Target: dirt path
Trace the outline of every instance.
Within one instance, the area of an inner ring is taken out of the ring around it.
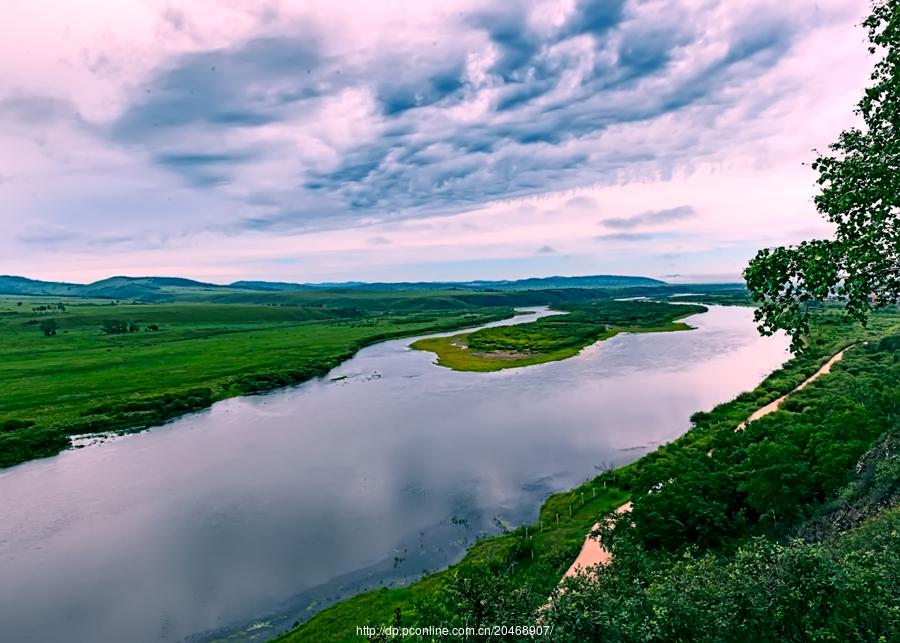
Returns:
[[[609,563],[611,559],[611,554],[600,542],[589,534],[583,544],[580,552],[576,559],[565,573],[563,578],[577,575],[581,571],[586,570],[597,565],[605,565]],[[629,501],[616,509],[616,514],[621,514],[629,512],[633,504]],[[600,527],[599,522],[592,527],[591,533]]]
[[[749,423],[775,411],[781,406],[788,396],[803,389],[820,377],[829,373],[836,362],[840,361],[843,357],[845,353],[850,347],[847,347],[833,356],[815,373],[791,391],[772,402],[754,412],[747,420],[738,425],[735,431],[743,431]]]

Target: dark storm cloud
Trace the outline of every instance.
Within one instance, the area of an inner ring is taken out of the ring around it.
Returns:
[[[617,229],[629,229],[690,218],[697,214],[692,206],[686,205],[667,209],[648,211],[628,217],[617,217],[600,220],[600,224],[607,227]]]
[[[270,137],[254,142],[253,131],[270,125],[295,127],[315,138],[320,132],[312,113],[347,90],[365,90],[375,103],[371,114],[341,123],[345,127],[363,126],[363,135],[338,148],[329,163],[298,162],[292,176],[262,193],[253,185],[245,186],[239,204],[254,212],[239,223],[251,229],[346,225],[365,217],[400,217],[459,211],[494,201],[603,182],[614,182],[643,164],[654,164],[656,173],[703,152],[697,140],[716,116],[754,89],[725,93],[725,89],[741,88],[774,65],[789,48],[794,33],[782,15],[757,12],[730,35],[718,55],[683,57],[678,68],[670,63],[684,51],[701,44],[705,35],[702,12],[690,19],[676,12],[659,14],[649,25],[632,17],[636,5],[622,0],[593,0],[578,2],[572,14],[556,29],[537,29],[524,2],[461,17],[431,51],[407,51],[403,42],[363,56],[337,58],[328,53],[327,36],[308,31],[293,37],[257,38],[232,47],[181,56],[150,79],[109,133],[120,143],[147,147],[156,163],[201,189],[241,183],[242,172],[265,160],[288,163],[295,151]],[[598,144],[599,136],[611,128],[652,121],[682,111],[684,137],[661,142],[643,141],[625,148]],[[485,71],[487,80],[474,80],[467,71],[467,57],[491,45],[495,55]],[[475,118],[460,118],[454,110],[464,110],[489,87],[488,107]],[[663,221],[691,215],[688,208],[638,215]],[[241,132],[245,151],[223,141],[230,132]],[[624,219],[607,225],[624,229],[640,225]]]

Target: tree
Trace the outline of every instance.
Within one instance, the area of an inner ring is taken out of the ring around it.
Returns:
[[[862,24],[868,31],[870,54],[883,54],[871,76],[872,84],[865,92],[855,112],[862,117],[864,127],[847,129],[830,148],[830,153],[818,157],[811,166],[818,174],[819,193],[815,198],[816,209],[836,227],[834,239],[804,241],[800,245],[760,250],[746,269],[743,275],[758,307],[755,314],[761,333],[768,335],[783,329],[792,337],[792,348],[802,350],[809,330],[809,307],[811,303],[832,300],[841,301],[849,317],[864,323],[872,310],[898,302],[900,298],[900,113],[900,2],[896,0],[874,0],[871,14]]]
[[[128,322],[117,320],[104,320],[102,323],[102,332],[105,334],[117,334],[132,333],[140,330],[140,326],[135,321]]]
[[[45,319],[40,324],[40,330],[44,336],[55,336],[58,330],[58,326],[56,321],[52,319]]]

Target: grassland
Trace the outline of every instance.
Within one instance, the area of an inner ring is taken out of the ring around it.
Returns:
[[[755,431],[735,432],[735,428],[757,409],[794,389],[838,350],[856,344],[859,348],[836,367],[837,375],[820,379],[805,389],[803,395],[766,419],[767,437],[790,431],[800,417],[833,416],[832,426],[820,426],[816,438],[824,445],[833,444],[843,464],[830,474],[837,485],[847,481],[857,492],[833,491],[830,502],[803,499],[791,489],[782,490],[800,506],[792,524],[783,518],[775,526],[760,519],[756,524],[740,523],[744,531],[724,540],[723,556],[729,556],[737,545],[749,538],[789,536],[833,513],[847,516],[849,501],[869,507],[858,515],[857,525],[880,506],[857,489],[873,482],[872,472],[855,464],[857,459],[884,430],[884,403],[859,388],[884,371],[884,364],[897,363],[900,347],[900,317],[896,311],[875,316],[867,329],[849,325],[839,317],[825,312],[819,316],[808,351],[785,364],[754,389],[708,412],[697,412],[692,419],[695,427],[679,439],[629,465],[606,472],[575,489],[551,496],[543,505],[536,523],[477,542],[459,564],[432,574],[407,587],[370,591],[325,609],[291,631],[274,640],[280,643],[363,641],[355,632],[358,625],[391,625],[399,615],[403,626],[472,624],[478,611],[487,619],[501,617],[503,623],[525,623],[547,599],[578,552],[586,534],[600,517],[630,499],[655,497],[644,489],[656,480],[657,469],[664,462],[687,480],[695,479],[682,460],[713,467],[730,467],[746,476],[739,454],[754,451],[753,442],[762,439]],[[856,424],[865,427],[866,438],[855,442],[852,449],[826,431],[846,432],[846,421],[830,407],[846,408],[849,396],[867,400],[870,408],[859,406]],[[719,500],[705,497],[716,489],[688,489],[686,502],[700,503],[695,520],[718,519],[720,512],[705,506]],[[815,455],[823,461],[823,471],[835,467],[835,453]],[[705,472],[697,480],[715,482],[721,474]],[[679,539],[677,530],[664,527],[661,531]],[[892,451],[877,449],[866,452],[874,457]],[[667,508],[672,512],[680,512],[680,501]],[[561,640],[579,640],[577,636],[562,635]],[[759,468],[760,476],[770,475],[767,469]],[[674,553],[674,562],[683,559],[681,553]],[[887,484],[897,484],[895,474]]]
[[[605,300],[601,301],[562,304],[557,307],[566,314],[542,318],[526,325],[489,328],[447,337],[421,339],[411,345],[415,349],[433,352],[437,355],[437,364],[454,370],[488,372],[566,359],[577,354],[585,347],[624,332],[639,333],[690,330],[691,326],[674,320],[706,311],[702,306],[687,305],[679,306],[659,302]]]
[[[194,303],[160,304],[117,303],[99,300],[0,297],[0,414],[0,467],[53,454],[67,447],[70,435],[107,431],[132,431],[157,424],[231,396],[262,391],[320,376],[365,345],[385,339],[477,325],[511,315],[511,307],[449,307],[443,294],[435,295],[434,310],[419,311],[422,294],[418,293],[412,310],[384,311],[384,302],[373,297],[357,298],[354,306],[298,306]],[[126,332],[105,334],[102,327],[114,319]],[[52,319],[55,334],[45,335],[41,326]],[[358,304],[373,304],[370,310]]]

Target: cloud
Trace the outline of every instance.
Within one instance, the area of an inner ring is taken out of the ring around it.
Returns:
[[[670,237],[673,233],[638,232],[621,232],[619,233],[612,233],[594,236],[594,240],[605,242],[637,242],[653,240],[663,237]]]
[[[629,217],[616,217],[603,219],[599,223],[606,227],[617,229],[630,229],[640,227],[653,225],[686,219],[696,216],[696,210],[691,206],[685,205],[667,209],[646,211]]]
[[[564,206],[569,209],[574,209],[595,210],[599,208],[597,201],[589,196],[580,195],[567,200]]]
[[[694,109],[680,116],[684,128],[699,130],[741,96],[739,89],[776,64],[792,42],[793,33],[783,12],[762,12],[731,28],[704,31],[702,25],[714,15],[700,8],[654,13],[652,22],[633,4],[620,0],[581,0],[550,30],[533,19],[537,8],[525,2],[469,13],[446,24],[448,35],[429,44],[390,40],[388,46],[360,55],[336,56],[326,31],[312,20],[296,22],[303,35],[260,36],[228,46],[180,55],[155,71],[139,88],[131,104],[107,129],[113,140],[147,149],[156,164],[182,176],[192,187],[223,190],[238,210],[253,212],[234,223],[255,230],[342,226],[370,217],[397,218],[456,212],[500,199],[521,198],[547,190],[624,180],[623,171],[657,173],[660,166],[686,162],[699,151],[689,137],[662,145],[618,149],[609,131]],[[329,133],[348,121],[332,124],[326,114],[349,93],[362,98],[357,137],[337,142]],[[260,207],[253,179],[260,164],[272,165],[279,184],[265,189],[268,207]],[[718,39],[718,48],[707,45],[710,36]]]
[[[50,249],[66,249],[66,265],[81,266],[78,251],[102,264],[98,249],[159,248],[161,266],[182,266],[181,258],[253,249],[256,267],[276,244],[282,257],[326,252],[308,240],[330,234],[333,261],[410,262],[420,265],[440,255],[445,266],[476,251],[505,258],[531,248],[563,248],[575,264],[595,272],[598,260],[619,261],[643,242],[659,253],[703,230],[720,240],[760,237],[754,221],[788,209],[792,222],[765,226],[773,241],[813,225],[808,170],[794,171],[812,148],[826,146],[846,123],[867,71],[856,28],[862,9],[842,0],[728,3],[723,0],[518,0],[492,5],[473,0],[411,4],[401,12],[378,4],[249,2],[244,0],[156,4],[122,0],[101,13],[58,2],[54,13],[23,9],[0,41],[0,167],[14,168],[15,180],[0,184],[4,197],[0,258],[38,267],[52,264]],[[525,253],[537,267],[560,259],[545,251]],[[775,176],[764,199],[749,177]],[[750,196],[731,208],[723,184]],[[41,240],[39,227],[72,235]],[[722,174],[696,183],[712,167]],[[677,266],[681,272],[700,272],[699,266]],[[743,261],[737,250],[723,261]]]
[[[556,254],[558,251],[553,247],[549,245],[542,245],[536,252],[536,254]]]
[[[195,126],[228,129],[259,126],[282,120],[284,105],[313,97],[323,89],[319,86],[326,80],[310,76],[319,61],[315,44],[309,38],[297,39],[263,37],[250,40],[233,47],[186,54],[159,70],[138,89],[132,103],[111,126],[110,135],[127,143],[151,144]]]

